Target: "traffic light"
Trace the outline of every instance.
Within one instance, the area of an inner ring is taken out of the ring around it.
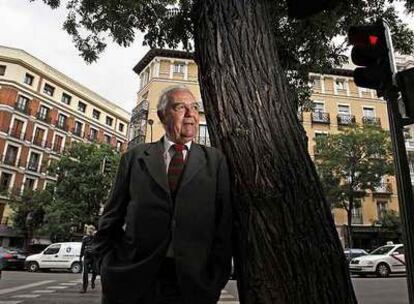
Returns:
[[[378,96],[383,96],[385,90],[389,88],[392,84],[393,69],[390,60],[389,53],[392,52],[392,46],[391,41],[387,37],[391,37],[388,33],[388,27],[385,26],[383,21],[379,21],[374,24],[354,26],[349,29],[348,35],[349,43],[354,46],[351,53],[351,58],[354,64],[361,67],[356,68],[353,73],[354,81],[357,86],[377,90]]]
[[[397,81],[398,87],[401,91],[401,95],[405,110],[405,116],[411,120],[406,124],[410,124],[414,123],[414,67],[397,73]]]
[[[341,0],[315,0],[311,1],[307,0],[287,0],[288,12],[288,16],[293,18],[302,19],[309,17],[322,11],[330,9],[337,5]]]

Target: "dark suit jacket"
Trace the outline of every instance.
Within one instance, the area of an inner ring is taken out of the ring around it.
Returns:
[[[163,145],[160,141],[156,143],[139,145],[126,152],[121,159],[117,175],[109,198],[100,221],[98,232],[95,236],[95,248],[101,256],[101,277],[104,303],[138,304],[141,296],[146,292],[155,276],[160,264],[165,257],[169,242],[172,241],[178,281],[187,304],[207,304],[216,303],[222,289],[228,281],[231,265],[231,211],[230,190],[227,165],[223,154],[216,149],[192,143],[174,203],[170,194],[163,154]]]

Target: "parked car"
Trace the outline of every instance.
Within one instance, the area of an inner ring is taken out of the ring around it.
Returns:
[[[24,269],[24,264],[26,257],[23,250],[22,249],[12,248],[8,248],[0,247],[0,254],[2,262],[2,269]]]
[[[25,268],[30,272],[35,272],[42,269],[44,270],[55,269],[63,269],[72,271],[74,273],[78,273],[82,271],[82,266],[79,260],[80,258],[81,242],[64,242],[62,243],[55,243],[50,245],[44,250],[38,254],[31,255],[26,258],[25,264]]]
[[[349,265],[350,272],[362,276],[369,274],[375,274],[379,277],[388,277],[392,273],[402,273],[406,272],[406,266],[404,252],[404,244],[389,244],[378,248],[371,252],[367,255],[358,257],[352,259]]]
[[[351,248],[353,249],[345,249],[344,252],[345,255],[348,262],[349,262],[354,258],[362,256],[368,255],[368,252],[363,249],[355,248]]]

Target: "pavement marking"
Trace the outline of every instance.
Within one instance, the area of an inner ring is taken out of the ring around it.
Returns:
[[[223,294],[228,293],[228,291],[223,289],[224,290],[221,290],[222,295],[223,293],[225,293]]]
[[[67,286],[75,286],[79,284],[77,283],[61,283],[58,285]]]
[[[220,299],[234,299],[235,297],[233,295],[229,294],[222,294],[220,297]]]
[[[79,280],[73,280],[69,282],[76,283],[80,283],[84,280],[81,279],[77,279]]]
[[[46,281],[42,281],[25,285],[20,286],[11,288],[1,289],[0,290],[0,295],[9,293],[17,291],[34,287],[42,285],[49,284],[55,282],[55,280],[48,280]]]
[[[240,304],[240,302],[238,301],[220,301],[216,304]]]
[[[11,297],[13,298],[35,298],[41,296],[38,294],[21,294],[23,295],[17,295]]]
[[[55,290],[51,290],[50,289],[46,290],[35,290],[31,292],[33,293],[51,293],[55,292]]]
[[[18,304],[24,302],[22,301],[0,301],[0,304]]]
[[[48,286],[47,289],[65,289],[68,287],[66,286]]]

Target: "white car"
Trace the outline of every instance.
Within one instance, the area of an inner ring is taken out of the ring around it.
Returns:
[[[80,253],[82,242],[64,242],[62,243],[57,243],[49,245],[45,250],[38,254],[28,256],[25,261],[26,269],[30,272],[35,272],[39,270],[58,269],[68,269],[74,273],[78,273],[82,271],[82,266],[80,262]]]
[[[406,266],[404,252],[404,244],[390,244],[378,248],[373,251],[367,255],[359,257],[352,259],[349,265],[350,273],[362,276],[369,274],[375,274],[380,277],[388,277],[392,273],[402,273],[406,272]]]

